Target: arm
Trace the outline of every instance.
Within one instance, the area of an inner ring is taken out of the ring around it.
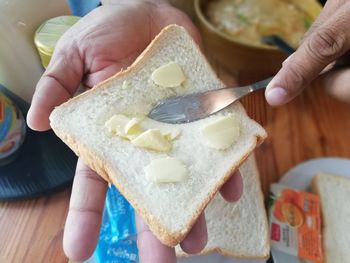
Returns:
[[[183,13],[167,4],[148,4],[140,0],[116,0],[114,4],[97,8],[84,17],[69,30],[64,35],[58,42],[49,66],[38,83],[27,118],[28,125],[34,130],[46,130],[50,128],[49,116],[54,107],[68,100],[75,92],[81,82],[91,87],[130,65],[164,26],[174,23],[185,27],[195,40],[199,41],[199,34],[189,18]],[[63,245],[66,255],[76,261],[81,261],[86,259],[93,253],[98,239],[107,186],[106,182],[80,160],[77,165],[76,174],[74,179],[69,210],[65,227]],[[141,262],[176,262],[174,249],[162,245],[152,234],[142,220],[136,214],[138,233],[138,244]],[[202,250],[207,240],[207,235],[204,215],[202,215],[181,245],[184,250],[189,253],[196,253]],[[237,200],[240,196],[243,185],[241,176],[237,173],[221,190],[222,195],[228,200]]]

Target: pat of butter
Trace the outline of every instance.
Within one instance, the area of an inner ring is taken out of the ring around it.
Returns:
[[[187,167],[176,158],[166,157],[168,158],[157,159],[153,160],[149,165],[144,168],[146,174],[146,178],[154,182],[159,183],[170,183],[179,182],[185,180],[188,176],[188,172]]]
[[[128,122],[124,127],[124,132],[128,135],[133,135],[141,133],[142,131],[140,124],[141,120],[142,121],[140,118],[133,118],[128,121]]]
[[[141,124],[142,128],[146,130],[149,129],[158,129],[165,138],[169,141],[175,140],[181,133],[180,129],[173,125],[159,122],[151,119],[149,118],[145,118],[142,122]]]
[[[172,128],[170,129],[164,129],[160,128],[160,130],[163,136],[169,141],[175,140],[181,133],[179,129]]]
[[[142,133],[142,129],[139,123],[143,120],[139,118],[130,118],[124,115],[119,114],[113,116],[107,121],[105,122],[105,126],[108,130],[111,133],[119,136],[123,138],[128,139],[132,138],[133,136]]]
[[[149,129],[141,134],[131,141],[132,144],[138,147],[149,149],[161,152],[166,152],[170,151],[171,147],[171,146],[170,142],[165,139],[161,132],[157,129]]]
[[[124,115],[119,115],[113,115],[110,119],[105,122],[105,126],[108,130],[110,132],[114,134],[120,135],[124,135],[126,134],[124,131],[126,126],[130,120],[130,118],[129,118]]]
[[[166,152],[170,151],[172,146],[171,141],[177,138],[180,134],[180,130],[172,125],[168,125],[143,117],[136,117],[130,118],[126,116],[121,114],[117,114],[112,116],[109,120],[105,122],[105,126],[112,135],[116,135],[124,139],[131,141],[132,144],[138,147],[157,151],[162,152]]]
[[[240,128],[238,120],[232,116],[225,116],[217,118],[213,121],[206,125],[207,126],[202,127],[201,132],[208,146],[219,150],[223,150],[229,147],[236,141],[240,134]]]
[[[176,87],[182,84],[182,83],[185,79],[184,73],[183,72],[181,68],[178,64],[174,62],[170,62],[170,63],[164,65],[158,68],[152,73],[151,78],[157,85],[164,87]]]

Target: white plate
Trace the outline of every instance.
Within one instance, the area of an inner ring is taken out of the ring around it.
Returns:
[[[222,255],[216,253],[212,253],[212,254],[205,256],[194,256],[189,258],[183,259],[178,259],[177,262],[180,263],[264,263],[267,261],[263,260],[243,260],[233,259],[228,257],[220,256]]]
[[[222,256],[221,255],[216,253],[212,253],[212,254],[205,256],[194,256],[189,258],[183,259],[177,259],[177,263],[264,263],[267,261],[261,260],[237,260],[230,258]],[[84,262],[85,263],[97,263],[97,260],[92,256],[91,258]]]
[[[350,160],[341,158],[321,158],[317,159],[313,159],[302,163],[298,165],[291,169],[281,178],[280,183],[287,186],[297,189],[307,191],[310,185],[312,178],[318,173],[322,172],[326,172],[335,174],[346,177],[350,177]],[[308,261],[301,260],[272,249],[272,256],[275,263],[303,263]]]

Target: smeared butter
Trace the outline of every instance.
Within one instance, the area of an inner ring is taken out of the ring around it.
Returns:
[[[111,135],[115,135],[127,140],[131,141],[132,144],[139,147],[160,152],[166,152],[170,151],[172,146],[171,142],[178,137],[181,133],[179,129],[174,126],[155,121],[148,118],[140,117],[128,117],[124,115],[120,114],[115,114],[110,119],[105,122],[105,127]]]
[[[141,134],[131,141],[132,144],[138,147],[157,151],[162,152],[166,152],[170,151],[171,147],[172,146],[170,142],[164,138],[164,137],[158,129],[149,129]]]
[[[235,117],[231,116],[221,116],[223,117],[216,118],[211,122],[202,128],[201,131],[202,136],[205,138],[205,141],[209,147],[221,150],[227,149],[229,147],[236,141],[240,134],[240,128],[239,121]]]
[[[157,85],[164,87],[176,87],[182,84],[185,79],[185,76],[181,68],[178,64],[174,62],[170,62],[170,63],[163,65],[158,68],[152,73],[151,78]]]
[[[144,168],[145,173],[148,180],[158,183],[170,183],[179,182],[185,180],[188,176],[188,171],[186,166],[182,162],[175,158],[167,157],[168,158],[157,159],[153,160],[149,165]]]

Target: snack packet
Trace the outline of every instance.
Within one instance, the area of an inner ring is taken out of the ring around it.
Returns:
[[[294,256],[316,263],[321,263],[323,258],[322,254],[321,229],[320,198],[316,195],[308,192],[304,192],[293,189],[277,184],[272,184],[270,188],[269,209],[270,232],[272,245],[275,249]]]
[[[94,253],[95,260],[100,263],[112,263],[116,262],[121,263],[125,263],[138,262],[137,235],[135,223],[134,212],[132,207],[113,185],[111,185],[108,190],[106,199],[105,206],[98,244]]]

